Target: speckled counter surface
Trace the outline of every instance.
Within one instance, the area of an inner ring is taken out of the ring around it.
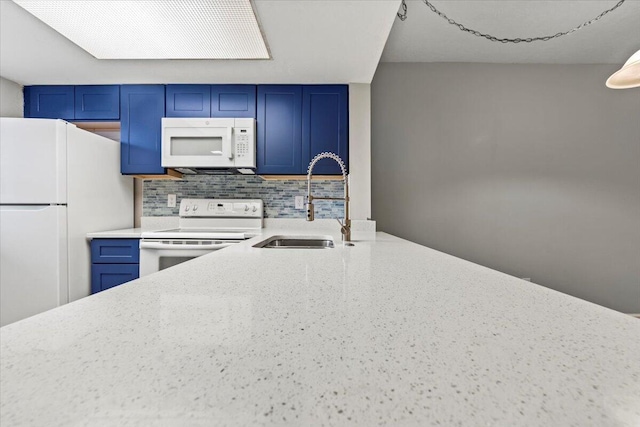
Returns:
[[[640,322],[636,319],[382,233],[354,233],[355,246],[321,250],[276,250],[251,248],[252,244],[278,232],[265,230],[265,235],[0,329],[1,426],[246,426],[250,425],[335,426],[413,425],[580,426],[638,426],[640,422]]]
[[[96,238],[140,238],[141,232],[146,231],[141,228],[129,228],[127,229],[122,229],[106,231],[87,233],[87,239],[90,240]]]

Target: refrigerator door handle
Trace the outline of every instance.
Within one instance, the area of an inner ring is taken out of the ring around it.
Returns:
[[[38,211],[47,209],[51,207],[52,205],[0,205],[0,210],[5,211]]]

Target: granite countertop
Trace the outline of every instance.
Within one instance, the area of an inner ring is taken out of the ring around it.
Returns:
[[[273,234],[320,234],[316,232],[266,229],[262,236],[1,328],[0,425],[74,426],[357,425],[636,426],[640,424],[640,320],[382,233],[354,232],[355,246],[320,250],[256,249],[252,245]]]
[[[102,238],[140,238],[142,232],[148,230],[141,228],[127,228],[125,229],[111,230],[107,231],[95,232],[87,233],[87,239]]]

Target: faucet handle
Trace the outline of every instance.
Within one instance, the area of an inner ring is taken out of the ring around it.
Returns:
[[[338,223],[340,224],[341,228],[341,233],[344,234],[347,232],[347,228],[345,223],[339,219],[337,218],[335,218]]]

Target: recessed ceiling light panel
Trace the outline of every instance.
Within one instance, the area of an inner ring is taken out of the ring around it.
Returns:
[[[262,35],[250,0],[124,0],[112,1],[100,0],[88,1],[66,0],[13,0],[20,6],[98,59],[270,59],[269,53]]]

